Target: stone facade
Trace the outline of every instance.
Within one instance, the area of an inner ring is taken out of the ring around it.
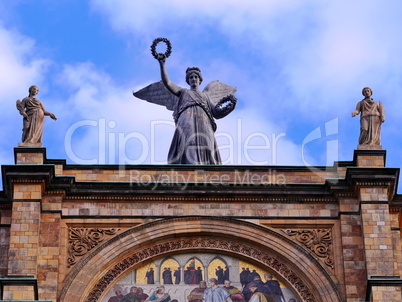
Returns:
[[[396,194],[399,169],[385,167],[385,150],[355,150],[353,161],[338,162],[331,167],[235,166],[205,166],[147,165],[133,166],[101,165],[93,166],[69,165],[63,160],[47,159],[45,148],[15,148],[15,165],[1,166],[4,190],[0,193],[0,284],[4,285],[3,299],[34,299],[36,292],[40,300],[71,302],[84,301],[104,301],[106,293],[120,277],[146,261],[185,252],[220,253],[247,261],[274,273],[300,301],[402,301],[400,276],[402,267],[400,234],[402,197]]]

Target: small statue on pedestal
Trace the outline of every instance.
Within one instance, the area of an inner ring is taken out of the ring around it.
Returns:
[[[57,120],[56,116],[52,113],[46,111],[42,102],[35,98],[39,91],[39,86],[34,85],[29,88],[29,96],[24,98],[22,101],[18,100],[16,101],[16,105],[18,110],[23,117],[23,124],[22,143],[17,144],[20,147],[42,147],[42,138],[44,122],[44,116],[50,116],[53,120]]]
[[[385,110],[383,106],[381,101],[378,103],[371,98],[372,92],[371,88],[367,87],[363,87],[362,93],[365,98],[356,105],[356,110],[352,112],[352,118],[360,113],[360,131],[359,144],[358,149],[381,149],[381,125],[385,120]]]

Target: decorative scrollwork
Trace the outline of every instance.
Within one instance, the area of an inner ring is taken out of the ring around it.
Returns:
[[[100,243],[105,240],[105,239],[108,234],[109,236],[114,235],[120,230],[118,229],[114,229],[86,228],[81,227],[79,228],[75,228],[69,227],[69,245],[68,252],[69,256],[67,260],[69,268],[70,267],[77,263],[77,256],[83,256]]]
[[[317,301],[311,291],[301,278],[297,276],[287,264],[278,258],[274,256],[267,254],[263,251],[248,245],[228,240],[213,239],[200,237],[192,239],[178,239],[174,241],[160,243],[137,251],[121,261],[103,275],[97,283],[92,289],[85,301],[88,302],[96,302],[111,283],[132,267],[156,256],[171,252],[180,251],[187,249],[201,248],[215,250],[234,251],[238,253],[255,259],[265,264],[284,278],[295,288],[304,302],[312,302]]]
[[[323,260],[325,264],[329,267],[333,269],[334,265],[332,253],[332,233],[330,228],[326,229],[321,229],[299,230],[293,230],[287,229],[282,231],[289,236],[294,236],[298,242],[302,244],[315,254],[318,257]]]

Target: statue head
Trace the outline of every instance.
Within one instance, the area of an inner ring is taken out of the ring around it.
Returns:
[[[362,90],[362,95],[365,96],[366,96],[365,91],[367,91],[368,92],[369,90],[369,95],[370,97],[373,93],[371,88],[369,87],[364,87]]]
[[[35,85],[33,85],[29,87],[29,91],[28,89],[30,96],[32,93],[32,92],[36,87],[36,95],[39,91],[39,87]]]
[[[203,79],[201,72],[201,70],[197,67],[189,67],[188,69],[187,67],[186,74],[186,80],[187,84],[189,84],[190,86],[189,79],[190,75],[194,73],[198,76],[200,80],[200,84],[202,83]]]

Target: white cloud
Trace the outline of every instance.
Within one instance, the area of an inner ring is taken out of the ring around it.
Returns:
[[[49,62],[42,58],[35,56],[35,44],[33,40],[28,37],[23,36],[14,30],[9,30],[4,28],[0,28],[0,43],[2,46],[0,50],[0,64],[2,67],[3,72],[0,73],[0,97],[4,102],[4,97],[24,92],[25,94],[29,86],[43,79],[43,73],[45,72]]]
[[[398,100],[391,94],[400,88],[402,61],[399,57],[402,45],[396,38],[400,22],[396,15],[396,3],[329,1],[211,1],[151,1],[91,1],[92,9],[103,14],[114,29],[128,39],[144,40],[144,46],[160,35],[169,34],[174,36],[174,55],[167,61],[172,80],[184,85],[183,72],[187,66],[198,65],[203,69],[205,79],[221,81],[238,87],[239,104],[235,112],[217,124],[219,133],[226,132],[238,139],[235,128],[240,117],[244,136],[239,143],[244,145],[248,136],[257,133],[264,134],[272,141],[271,134],[286,133],[277,143],[278,151],[274,156],[271,149],[250,151],[257,161],[267,160],[272,164],[301,164],[301,145],[304,137],[313,129],[334,117],[339,117],[342,130],[343,116],[348,117],[361,97],[360,91],[363,86],[372,86],[375,97],[384,100],[391,117],[398,118]],[[101,162],[110,162],[115,148],[126,147],[126,156],[141,161],[144,148],[154,149],[156,154],[152,157],[148,151],[145,162],[164,162],[173,132],[171,113],[164,108],[135,99],[130,92],[149,84],[148,79],[141,78],[141,69],[131,83],[116,83],[112,77],[90,62],[64,65],[62,73],[55,77],[64,94],[56,97],[53,103],[48,103],[49,95],[44,94],[44,104],[59,116],[56,126],[46,132],[46,140],[64,133],[58,140],[60,146],[64,145],[64,136],[74,123],[90,120],[97,126],[81,126],[73,137],[75,154],[85,160],[98,156]],[[0,33],[0,41],[9,47],[3,51],[7,70],[16,71],[9,77],[3,76],[4,88],[0,93],[23,94],[33,81],[42,81],[48,63],[35,55],[35,43],[31,39],[3,29]],[[190,47],[198,41],[209,43],[208,28],[216,28],[219,38],[216,54],[211,50],[211,57],[207,59]],[[232,164],[247,164],[243,149],[241,156],[235,155]],[[266,139],[262,135],[247,142],[260,145]],[[147,62],[156,63],[148,52]],[[10,115],[15,109],[13,96]],[[105,126],[102,134],[99,130],[103,122]],[[309,160],[320,157],[310,155]],[[148,142],[141,141],[141,134]],[[18,133],[21,127],[18,119]]]
[[[162,28],[172,23],[180,22],[184,25],[192,23],[187,20],[193,20],[194,23],[207,19],[217,22],[230,31],[242,32],[249,27],[259,26],[258,22],[266,22],[267,17],[273,16],[284,11],[291,10],[297,10],[297,8],[306,4],[296,0],[288,1],[262,1],[258,0],[242,1],[223,0],[219,1],[210,0],[200,1],[185,1],[181,0],[169,1],[152,0],[146,1],[130,1],[119,0],[115,1],[92,1],[92,5],[93,9],[106,15],[111,25],[116,29],[123,32],[135,31],[141,34],[146,34],[153,30]]]
[[[166,163],[166,158],[174,128],[170,111],[163,107],[138,100],[131,95],[131,87],[122,87],[114,84],[109,76],[98,70],[93,65],[85,63],[72,66],[66,66],[59,80],[73,90],[67,102],[74,114],[70,116],[63,127],[68,141],[73,141],[72,148],[67,144],[67,156],[78,163],[90,163],[90,159],[97,159],[97,163]],[[255,118],[252,123],[244,122],[244,116],[258,116],[258,113],[248,109],[238,109],[227,118],[217,121],[218,129],[217,136],[222,145],[223,152],[222,156],[225,164],[284,164],[301,163],[298,147],[287,139],[285,134],[281,134],[278,128],[261,118]],[[137,90],[148,84],[148,82],[133,88]],[[109,158],[114,151],[117,158]],[[262,150],[257,150],[261,145],[266,147]],[[265,138],[269,141],[260,141]],[[248,145],[248,150],[243,149]],[[230,137],[230,143],[226,138]]]
[[[395,26],[394,11],[400,9],[400,4],[395,2],[348,2],[347,9],[343,1],[334,1],[320,8],[317,30],[308,40],[297,46],[297,50],[286,62],[284,70],[289,79],[289,84],[295,96],[303,100],[300,104],[300,109],[306,113],[310,111],[312,106],[321,110],[335,110],[339,112],[344,106],[351,106],[349,100],[360,96],[361,87],[374,85],[374,89],[385,84],[390,78],[402,76],[402,60],[394,55],[402,51],[402,43],[393,37],[398,35],[399,29]]]
[[[95,10],[102,13],[118,32],[132,33],[136,36],[150,41],[159,34],[173,34],[177,43],[181,48],[195,40],[204,38],[203,26],[214,26],[226,40],[217,43],[225,44],[226,48],[244,48],[250,65],[238,67],[261,87],[266,83],[271,87],[277,87],[276,91],[270,91],[273,99],[287,99],[279,104],[272,104],[280,111],[284,111],[286,106],[296,108],[304,115],[314,119],[316,111],[312,114],[311,107],[327,115],[334,112],[341,112],[358,93],[353,93],[368,85],[390,85],[386,78],[400,78],[402,67],[400,56],[402,45],[395,37],[399,36],[400,21],[396,12],[400,11],[401,5],[398,1],[379,2],[351,1],[229,1],[160,1],[152,0],[147,2],[139,1],[92,1]],[[236,57],[227,57],[222,66],[230,64],[241,64]],[[181,53],[179,61],[188,61],[191,53]],[[189,30],[176,34],[177,29],[184,28]],[[254,73],[260,67],[259,74]]]
[[[16,147],[21,140],[22,118],[18,112],[15,105],[16,100],[27,96],[29,86],[35,84],[40,85],[48,66],[49,61],[40,57],[35,55],[36,51],[34,41],[30,38],[22,35],[15,30],[0,27],[0,65],[2,68],[0,75],[0,104],[2,115],[0,122],[0,127],[2,130],[2,136],[0,142],[0,164],[9,164],[13,163],[12,147]]]

